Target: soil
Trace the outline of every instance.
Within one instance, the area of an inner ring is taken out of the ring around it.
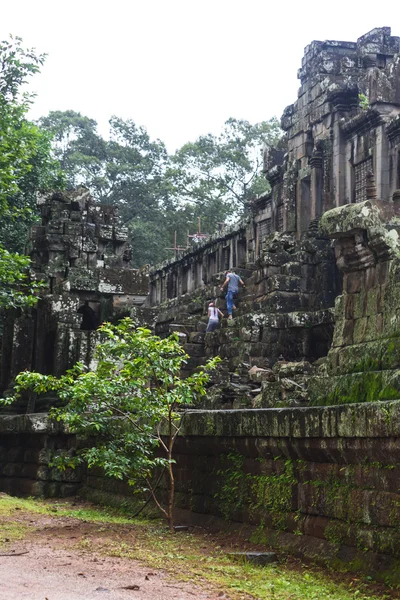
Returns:
[[[97,526],[74,519],[53,519],[47,516],[32,514],[21,512],[18,516],[18,522],[29,524],[36,531],[27,536],[24,540],[3,546],[0,550],[0,600],[163,600],[221,600],[221,594],[218,596],[209,589],[202,589],[189,583],[174,580],[161,570],[151,570],[135,560],[115,557],[106,557],[96,553],[91,548],[90,553],[73,549],[77,542],[94,532]]]
[[[15,516],[0,521],[0,574],[0,600],[199,600],[229,600],[229,593],[213,587],[211,583],[200,579],[196,584],[179,580],[162,568],[154,569],[134,559],[110,556],[110,544],[125,544],[128,549],[138,542],[147,549],[149,539],[144,545],[136,526],[99,522],[89,522],[74,518],[57,515],[57,508],[54,515],[35,513],[15,508]],[[209,556],[213,545],[226,551],[266,549],[248,543],[232,534],[195,529],[192,533],[197,551]],[[6,530],[2,531],[2,522],[10,521],[28,529],[21,541],[7,541]],[[399,598],[399,593],[380,584],[369,584],[370,593],[387,598]],[[358,581],[354,576],[330,572],[329,577],[338,583]],[[298,571],[303,569],[303,562],[288,555],[285,564],[288,569]],[[87,508],[89,503],[73,502],[73,508]]]

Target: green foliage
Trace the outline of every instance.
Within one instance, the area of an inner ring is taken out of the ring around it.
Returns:
[[[217,475],[220,483],[218,492],[215,495],[219,505],[222,514],[225,519],[231,519],[234,512],[243,507],[248,492],[247,477],[243,470],[244,460],[244,455],[232,452],[223,457],[223,468],[217,471]]]
[[[74,467],[82,462],[87,463],[89,468],[100,466],[108,477],[126,480],[138,490],[148,490],[159,508],[164,513],[172,528],[172,513],[174,496],[173,457],[173,446],[181,426],[182,413],[179,408],[190,406],[196,398],[205,394],[205,386],[209,378],[208,372],[200,371],[185,379],[180,378],[181,368],[188,357],[179,343],[176,335],[163,339],[152,335],[148,329],[136,328],[132,320],[126,317],[118,325],[104,324],[100,330],[101,340],[96,349],[97,366],[94,371],[89,371],[80,363],[59,378],[32,372],[21,372],[16,379],[16,396],[27,389],[39,394],[51,391],[56,393],[65,405],[50,412],[52,417],[63,422],[69,430],[83,436],[82,447],[75,455],[61,454],[55,457],[54,463],[60,468]],[[152,478],[155,468],[165,468],[169,479],[168,509],[164,509],[156,495]],[[213,359],[206,364],[207,371],[214,368],[219,359]],[[158,447],[163,457],[154,452]]]
[[[359,93],[358,96],[359,103],[359,107],[363,110],[367,110],[369,107],[369,101],[368,97],[364,94],[363,93]]]
[[[21,93],[21,87],[30,76],[38,72],[46,56],[37,54],[32,49],[24,50],[21,39],[12,37],[7,41],[0,42],[0,61],[1,65],[0,84],[0,231],[0,282],[2,286],[0,304],[1,308],[30,306],[33,302],[33,296],[29,293],[25,300],[24,289],[21,293],[16,291],[16,286],[26,281],[26,270],[30,260],[17,254],[10,254],[10,251],[23,251],[28,227],[34,219],[34,198],[37,188],[51,184],[62,185],[62,179],[58,166],[50,156],[50,137],[25,118],[33,97],[27,93]]]
[[[276,144],[280,131],[276,120],[251,125],[246,121],[228,119],[220,136],[209,135],[201,137],[194,143],[188,143],[172,156],[168,156],[165,146],[160,140],[151,141],[144,127],[137,126],[132,120],[123,120],[114,116],[110,120],[110,137],[106,140],[98,134],[96,121],[71,110],[50,112],[47,117],[42,117],[39,122],[53,137],[53,152],[68,176],[68,186],[85,185],[99,202],[117,205],[123,222],[129,226],[132,237],[134,266],[157,263],[172,256],[171,251],[165,249],[173,245],[175,230],[178,245],[186,247],[188,231],[193,234],[197,229],[200,216],[202,232],[213,233],[218,229],[218,223],[241,216],[248,200],[267,190],[268,185],[261,172],[262,152],[264,145]]]
[[[209,135],[199,137],[194,143],[185,144],[172,158],[172,167],[169,174],[176,193],[180,199],[201,206],[207,220],[209,210],[218,205],[219,220],[223,221],[227,218],[243,214],[247,202],[263,192],[268,191],[268,184],[261,172],[264,147],[276,145],[280,137],[280,130],[277,119],[273,119],[253,125],[247,121],[230,118],[224,125],[223,132],[219,136]]]
[[[39,282],[29,281],[26,269],[29,265],[30,261],[27,257],[17,254],[10,253],[0,245],[0,308],[23,308],[34,305],[37,301],[37,293],[43,285]]]
[[[268,515],[271,519],[273,524],[276,529],[285,529],[287,514],[293,510],[293,487],[298,484],[294,474],[293,460],[285,460],[283,472],[254,476],[251,477],[251,495],[250,510],[254,513],[260,515],[262,524]]]
[[[215,496],[223,516],[227,519],[231,519],[236,511],[247,507],[254,518],[260,521],[261,528],[265,525],[266,520],[270,519],[276,529],[285,529],[287,514],[292,511],[293,488],[297,483],[294,472],[293,460],[285,460],[282,470],[278,466],[275,473],[254,475],[244,472],[244,456],[237,453],[229,453],[223,460],[223,468],[216,472],[220,479],[219,488]],[[280,460],[279,456],[276,461]]]

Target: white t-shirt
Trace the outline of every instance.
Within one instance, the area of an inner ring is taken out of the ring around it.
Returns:
[[[209,307],[209,319],[214,321],[218,321],[219,320],[218,313],[218,309],[214,307]]]

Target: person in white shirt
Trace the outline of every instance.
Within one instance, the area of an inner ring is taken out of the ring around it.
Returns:
[[[206,333],[208,333],[214,331],[219,325],[219,316],[223,317],[224,316],[222,312],[217,308],[215,306],[214,302],[210,302],[208,308],[208,318],[209,318],[207,326]]]

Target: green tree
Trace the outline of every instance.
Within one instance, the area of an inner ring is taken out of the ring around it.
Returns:
[[[185,144],[172,158],[173,167],[169,173],[177,194],[181,200],[200,206],[206,218],[210,212],[219,215],[219,221],[232,216],[240,216],[244,211],[249,200],[268,190],[268,184],[261,172],[264,147],[278,144],[281,133],[278,122],[275,118],[253,125],[247,121],[230,118],[225,124],[222,132],[219,136],[209,135],[199,137],[196,142]]]
[[[39,120],[40,125],[53,135],[53,151],[67,175],[69,187],[84,185],[91,191],[95,199],[101,203],[112,204],[118,207],[121,220],[129,227],[132,237],[134,266],[140,266],[146,263],[154,263],[165,258],[164,248],[168,243],[163,222],[163,199],[166,194],[164,175],[168,157],[164,144],[158,140],[152,141],[144,128],[136,125],[132,120],[123,120],[114,116],[110,120],[110,132],[109,139],[105,140],[98,134],[96,121],[73,111],[55,111]],[[148,242],[142,240],[145,234],[150,236]]]
[[[38,72],[46,56],[38,54],[32,49],[24,49],[20,38],[11,38],[0,43],[0,218],[0,283],[2,287],[0,305],[4,308],[17,305],[23,307],[25,302],[30,306],[34,300],[31,294],[17,293],[17,287],[27,281],[25,272],[30,260],[10,251],[23,250],[28,226],[34,219],[34,195],[39,186],[62,182],[58,165],[50,158],[50,139],[48,134],[26,119],[26,114],[33,99],[33,95],[20,90],[30,76]],[[22,286],[25,291],[33,288]]]
[[[200,216],[202,232],[212,234],[218,229],[218,224],[240,216],[244,213],[248,200],[267,190],[268,185],[261,172],[263,146],[275,144],[279,140],[280,132],[276,119],[253,125],[244,120],[228,119],[220,136],[206,135],[184,146],[172,156],[168,155],[164,144],[158,140],[152,141],[144,128],[137,125],[131,120],[123,120],[115,116],[110,119],[110,138],[106,140],[99,136],[94,120],[73,111],[58,111],[40,119],[39,123],[53,135],[55,156],[66,171],[71,187],[78,184],[87,186],[98,201],[118,205],[121,218],[132,234],[133,264],[138,267],[146,263],[155,264],[173,255],[165,249],[172,246],[176,230],[178,244],[186,247],[188,231],[195,234]]]
[[[100,191],[100,198],[103,193],[102,185],[104,166],[107,160],[106,141],[97,133],[97,122],[72,110],[65,111],[52,111],[45,117],[41,117],[38,122],[39,126],[51,135],[52,141],[53,156],[58,161],[66,176],[68,188],[75,188],[82,184],[91,189],[93,193]]]
[[[80,363],[60,378],[32,372],[21,372],[16,379],[16,393],[29,389],[38,394],[50,391],[56,392],[65,405],[51,411],[50,416],[64,423],[70,431],[81,435],[88,445],[79,449],[75,456],[61,454],[54,460],[62,468],[87,462],[88,467],[101,467],[107,476],[119,479],[125,479],[138,490],[149,491],[155,503],[167,520],[172,532],[175,489],[173,448],[184,416],[182,408],[193,404],[195,399],[205,394],[205,386],[209,377],[208,372],[200,371],[185,379],[180,378],[181,368],[188,357],[175,334],[164,340],[152,335],[148,329],[137,328],[131,319],[125,318],[116,326],[104,324],[99,332],[103,338],[96,351],[98,363],[95,371],[87,371],[84,365]],[[165,469],[168,485],[166,504],[158,492],[154,470]],[[206,364],[207,371],[214,368],[219,359],[215,358]]]

